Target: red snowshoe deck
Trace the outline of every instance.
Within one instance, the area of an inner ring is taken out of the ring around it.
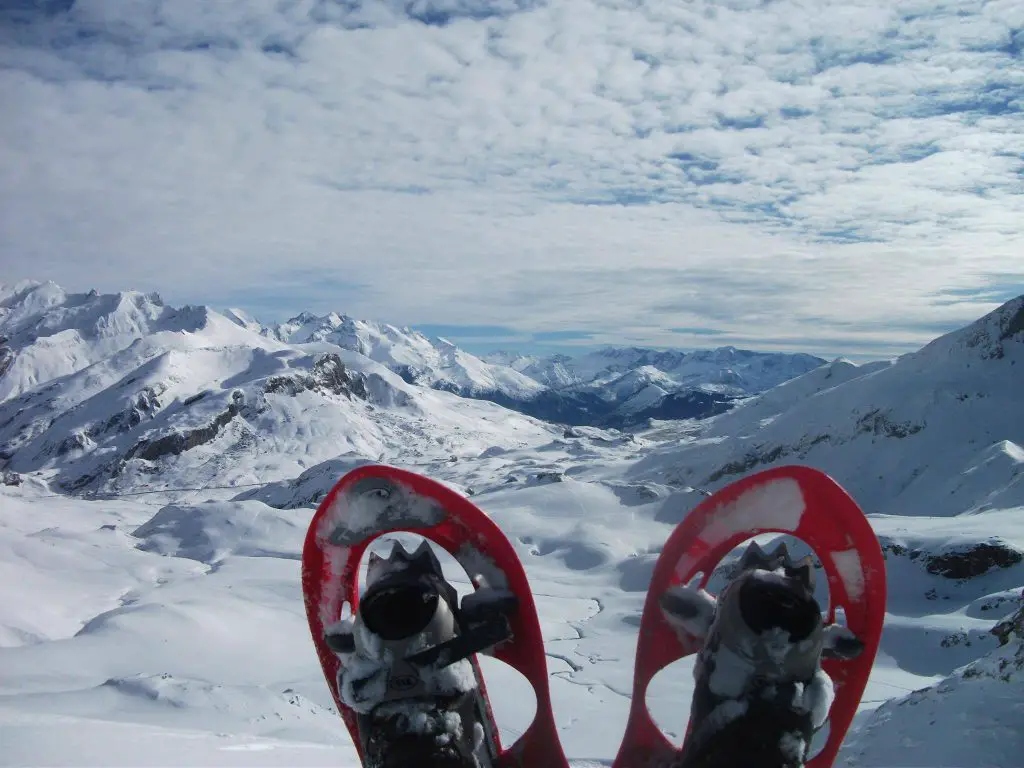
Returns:
[[[866,645],[860,655],[850,660],[824,659],[822,666],[835,682],[836,698],[829,715],[829,736],[824,748],[808,762],[808,768],[828,768],[834,760],[862,696],[878,648],[885,612],[885,563],[877,538],[860,508],[836,482],[822,472],[801,465],[769,469],[733,483],[697,505],[669,537],[656,564],[646,600],[637,646],[632,704],[626,734],[614,764],[615,768],[636,768],[671,765],[680,753],[653,722],[646,704],[646,692],[653,677],[669,664],[700,650],[700,641],[678,633],[665,619],[658,600],[672,585],[689,583],[700,573],[703,588],[720,560],[735,547],[755,535],[774,532],[794,535],[810,546],[821,561],[828,580],[830,603],[825,624],[834,623],[837,609],[843,608],[847,626]]]
[[[506,749],[499,748],[499,768],[567,768],[554,724],[541,631],[527,578],[513,547],[495,524],[476,506],[442,484],[413,473],[385,466],[368,465],[355,469],[341,479],[320,504],[310,524],[303,551],[302,584],[309,627],[329,688],[356,746],[360,744],[355,713],[342,702],[336,683],[340,662],[324,641],[324,628],[340,619],[346,602],[354,614],[358,606],[358,577],[360,563],[369,544],[382,534],[403,531],[419,534],[446,549],[458,560],[477,586],[508,589],[518,597],[518,609],[510,618],[513,639],[497,647],[492,655],[522,673],[532,684],[536,697],[536,716],[524,735]]]

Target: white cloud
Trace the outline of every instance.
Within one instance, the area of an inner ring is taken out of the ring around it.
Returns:
[[[883,354],[921,342],[992,307],[992,283],[1006,290],[1023,281],[1024,139],[1021,92],[1024,7],[1015,2],[691,2],[432,0],[369,2],[326,0],[76,0],[70,12],[0,20],[0,266],[5,277],[53,278],[72,287],[161,289],[171,298],[274,309],[333,308],[400,323],[499,324],[523,332],[582,329],[601,341],[640,338],[656,344],[703,345],[710,339],[665,329],[709,326],[734,343],[841,351],[843,343]],[[965,289],[958,304],[934,300],[948,288]]]

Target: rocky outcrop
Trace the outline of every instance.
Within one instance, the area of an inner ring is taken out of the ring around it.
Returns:
[[[1024,559],[1024,554],[1008,544],[999,540],[991,540],[972,544],[967,544],[935,554],[918,548],[912,549],[894,542],[882,542],[882,548],[884,553],[907,558],[912,561],[922,561],[928,573],[953,580],[967,580],[981,576],[995,569],[1005,569],[1020,564]]]
[[[162,406],[158,395],[165,389],[161,384],[143,388],[125,409],[114,414],[104,421],[93,422],[82,428],[76,429],[63,439],[46,449],[49,455],[64,456],[73,452],[92,448],[107,435],[126,433],[156,415]],[[72,413],[77,409],[72,409],[65,412],[62,416]]]
[[[965,343],[970,348],[979,350],[982,359],[1002,359],[1006,354],[1005,342],[1016,340],[1024,341],[1024,296],[1005,305],[990,316],[991,322],[976,325],[973,333],[968,336]]]
[[[139,425],[147,418],[151,418],[160,408],[159,392],[154,387],[146,387],[138,393],[133,403],[125,410],[111,417],[102,427],[104,432],[127,432]]]
[[[1024,640],[1024,592],[1022,592],[1020,600],[1020,607],[1013,613],[996,624],[990,631],[994,635],[999,639],[1000,646],[1004,646],[1014,639]]]
[[[304,391],[313,391],[322,394],[331,394],[367,399],[368,394],[364,378],[360,375],[351,373],[346,367],[337,354],[330,353],[317,358],[308,374],[294,374],[273,376],[267,380],[263,390],[267,394],[285,394],[294,396]]]
[[[176,455],[214,440],[223,428],[233,420],[239,411],[239,402],[233,402],[210,423],[190,430],[175,432],[150,440],[144,440],[138,443],[126,454],[125,459],[137,458],[148,461],[154,461],[169,455]]]
[[[4,337],[0,337],[0,377],[4,376],[14,363],[15,353],[9,347],[3,346]]]
[[[367,399],[367,389],[363,377],[350,373],[337,354],[330,353],[319,357],[312,366],[308,374],[283,375],[271,377],[264,385],[264,394],[285,394],[293,396],[305,391]],[[237,390],[226,409],[206,424],[191,429],[177,431],[152,439],[142,440],[130,449],[124,458],[154,461],[164,457],[178,455],[214,440],[233,419],[241,414],[246,405],[244,394]],[[144,390],[133,407],[110,420],[126,430],[140,423],[143,417],[157,408],[159,403],[153,390]],[[204,398],[208,394],[204,392],[182,403],[186,407]]]
[[[802,457],[810,448],[819,443],[831,440],[830,435],[807,436],[792,446],[779,445],[771,448],[760,446],[750,451],[742,458],[724,465],[708,476],[708,482],[713,483],[723,478],[743,474],[758,466],[770,464],[782,458],[792,455]]]
[[[975,578],[998,568],[1009,568],[1023,562],[1024,554],[1004,542],[995,540],[975,544],[971,546],[925,557],[926,568],[929,573],[951,579],[960,580]]]
[[[860,417],[857,422],[857,428],[859,432],[894,438],[904,438],[921,431],[925,425],[908,421],[902,422],[894,420],[889,412],[884,412],[879,409],[874,409]]]

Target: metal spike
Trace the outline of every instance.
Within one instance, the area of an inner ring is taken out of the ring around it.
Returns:
[[[423,539],[414,551],[411,553],[412,559],[417,560],[427,557],[432,559],[433,555],[433,552],[429,542],[427,539]]]
[[[763,568],[768,565],[769,561],[763,549],[757,543],[752,541],[748,546],[741,557],[738,565],[739,571]]]
[[[814,567],[813,558],[809,555],[802,558],[793,565],[790,570],[791,575],[800,580],[808,589],[813,591],[816,583],[816,575]]]
[[[394,540],[391,552],[386,559],[392,563],[397,562],[410,562],[413,558],[411,553],[405,549],[404,545],[399,540]]]
[[[779,567],[788,568],[792,567],[792,560],[787,546],[785,541],[781,541],[772,553],[771,557],[775,564],[776,569]]]
[[[429,541],[425,538],[413,554],[413,563],[427,572],[435,573],[440,577],[443,573],[443,569]]]
[[[386,557],[381,555],[376,552],[370,552],[367,563],[367,584],[371,584],[375,582],[380,571],[384,569],[389,561],[390,555]]]

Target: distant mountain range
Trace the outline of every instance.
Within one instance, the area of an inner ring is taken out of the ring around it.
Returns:
[[[633,347],[610,347],[576,357],[561,355],[534,357],[504,351],[478,358],[443,338],[430,338],[417,331],[335,314],[320,316],[304,313],[286,322],[268,327],[234,309],[227,315],[245,327],[288,344],[323,342],[354,351],[388,367],[408,382],[469,397],[493,401],[522,413],[553,422],[623,428],[644,423],[648,418],[669,419],[702,418],[726,411],[739,399],[761,392],[824,364],[826,360],[805,354],[759,353],[727,347],[693,352],[665,351]]]
[[[648,418],[695,418],[724,411],[736,401],[822,364],[811,356],[763,354],[726,349],[688,354],[637,349],[607,349],[576,359],[499,355],[485,361],[442,339],[430,339],[418,332],[332,314],[320,317],[304,313],[285,323],[267,326],[236,309],[221,313],[204,306],[169,307],[155,293],[71,294],[51,282],[0,286],[0,469],[17,472],[46,471],[68,491],[137,487],[148,474],[180,475],[182,484],[226,474],[235,485],[248,479],[231,458],[238,453],[277,456],[263,481],[296,475],[315,463],[347,453],[376,457],[396,449],[423,456],[444,445],[451,454],[509,444],[509,428],[530,442],[571,425],[626,426]],[[497,404],[543,420],[514,417]]]

